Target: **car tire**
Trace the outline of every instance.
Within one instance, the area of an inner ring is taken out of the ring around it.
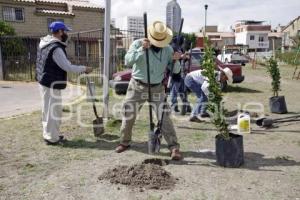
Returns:
[[[115,93],[118,95],[125,95],[126,93],[126,91],[120,90],[115,90]]]
[[[227,81],[223,82],[221,84],[221,90],[222,92],[226,92],[227,91],[227,87],[228,87]]]

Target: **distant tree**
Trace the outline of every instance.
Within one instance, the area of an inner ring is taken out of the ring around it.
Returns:
[[[276,54],[276,58],[290,65],[300,65],[300,35],[290,38],[293,44],[290,51],[287,51],[283,53],[279,51]]]
[[[299,49],[300,47],[300,35],[298,35],[296,36],[291,38],[293,44],[292,48],[295,49]]]
[[[0,21],[0,42],[2,49],[3,55],[6,56],[17,56],[22,54],[26,51],[25,50],[22,39],[14,36],[16,36],[16,34],[14,28],[10,25],[3,21]],[[1,39],[1,37],[6,37],[3,39]]]
[[[15,35],[15,31],[13,27],[5,22],[0,20],[0,36],[13,36]]]
[[[184,47],[185,50],[189,50],[189,49],[194,47],[196,43],[197,38],[195,34],[193,33],[182,33],[183,36],[185,40]],[[193,47],[192,47],[189,45],[193,44]]]

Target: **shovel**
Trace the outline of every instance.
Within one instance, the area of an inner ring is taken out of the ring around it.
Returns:
[[[95,103],[95,99],[91,86],[90,80],[88,76],[86,77],[87,79],[87,83],[89,84],[87,84],[89,89],[90,95],[92,99],[93,109],[96,119],[94,120],[93,121],[93,127],[94,135],[95,137],[99,137],[104,133],[103,118],[98,116],[98,115]]]
[[[147,48],[145,49],[146,55],[146,62],[147,72],[148,90],[148,94],[149,112],[149,119],[150,129],[148,134],[149,138],[148,143],[148,153],[151,154],[156,153],[154,152],[159,152],[160,146],[160,136],[156,133],[154,131],[154,127],[152,110],[152,106],[151,104],[152,100],[152,96],[150,83],[150,75],[149,56],[149,52]],[[147,27],[147,13],[144,13],[143,19],[144,17],[144,22],[145,38],[148,38]]]
[[[191,41],[190,46],[190,52],[188,64],[188,69],[186,74],[185,70],[184,62],[181,70],[182,84],[181,82],[183,89],[183,103],[180,114],[183,115],[185,115],[188,110],[190,105],[189,106],[188,99],[187,101],[188,95],[187,88],[184,82],[184,80],[186,76],[187,73],[191,72],[190,71],[191,66],[192,62],[192,48],[193,44]]]
[[[272,124],[280,123],[289,122],[300,121],[300,115],[295,115],[297,116],[294,116],[282,118],[273,119],[269,118],[261,118],[257,120],[256,119],[256,124],[261,127],[270,128],[274,125]]]

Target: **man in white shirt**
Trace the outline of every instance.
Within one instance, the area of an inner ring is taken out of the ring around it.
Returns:
[[[197,101],[191,113],[189,121],[194,122],[201,122],[201,121],[198,117],[199,114],[201,118],[209,117],[208,113],[206,111],[206,106],[208,99],[209,90],[208,89],[209,86],[207,77],[201,74],[203,70],[197,70],[191,72],[186,75],[185,81],[185,85],[193,92],[194,92],[197,97]],[[232,82],[232,71],[228,68],[221,69],[219,67],[220,71],[216,71],[216,79],[221,82],[228,81],[228,82]]]

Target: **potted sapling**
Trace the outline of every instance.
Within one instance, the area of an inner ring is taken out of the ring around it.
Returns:
[[[237,135],[230,132],[225,117],[225,110],[223,104],[223,99],[220,84],[216,79],[215,72],[215,63],[212,49],[209,43],[207,38],[205,38],[205,51],[203,60],[202,64],[203,70],[203,75],[207,77],[209,85],[208,88],[209,92],[208,97],[207,107],[207,111],[210,115],[211,121],[215,126],[218,132],[215,138],[216,152],[216,159],[217,163],[221,166],[228,167],[237,167],[241,166],[244,162],[243,137],[242,135]]]
[[[269,100],[270,111],[273,113],[275,113],[282,114],[287,113],[287,108],[284,96],[279,96],[278,93],[280,90],[280,83],[281,85],[280,78],[281,80],[280,71],[276,60],[271,57],[268,62],[268,67],[267,69],[269,73],[272,80],[271,86],[272,84],[273,98],[272,96]]]

